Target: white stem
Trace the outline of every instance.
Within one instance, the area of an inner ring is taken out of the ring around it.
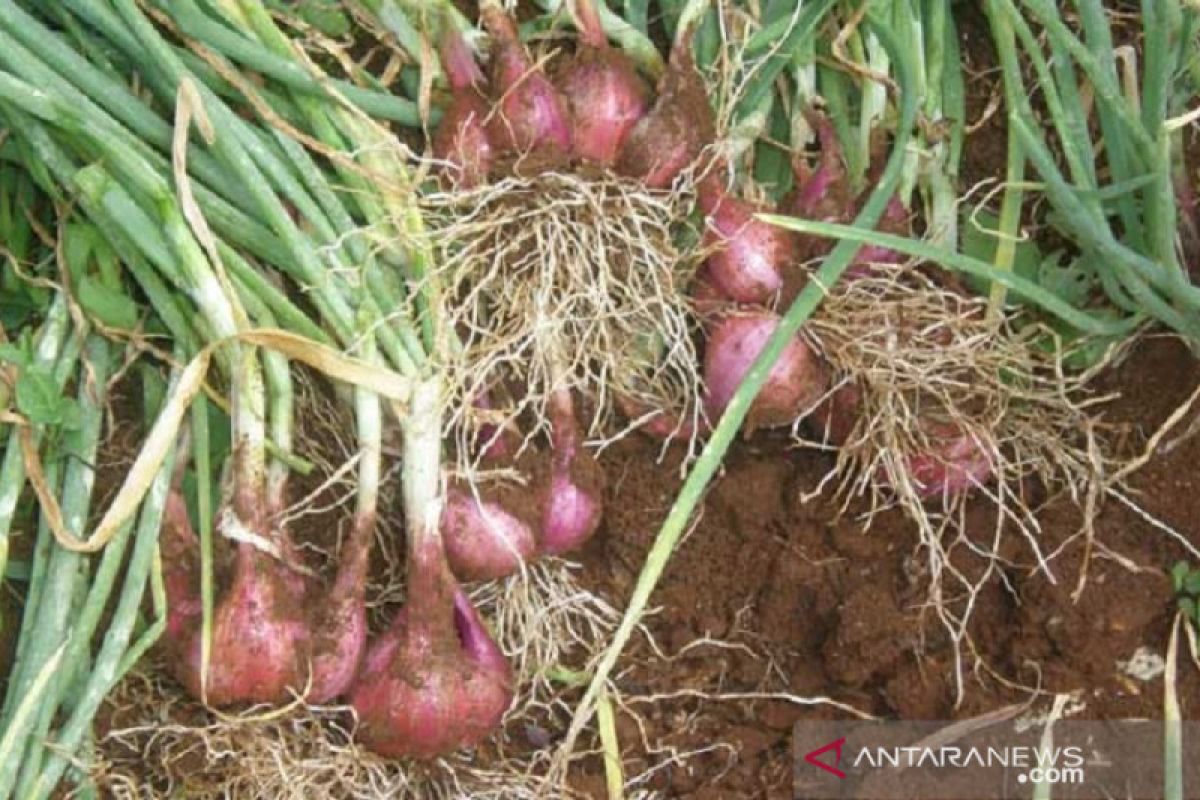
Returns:
[[[793,149],[797,151],[803,151],[806,146],[815,139],[816,133],[804,111],[811,105],[817,94],[816,89],[816,71],[815,62],[804,65],[795,67],[793,71],[793,76],[797,84],[796,102],[791,114],[791,140]]]
[[[266,470],[265,457],[265,395],[261,371],[257,359],[257,349],[252,347],[239,347],[237,354],[237,368],[233,377],[233,393],[231,405],[233,412],[232,424],[234,435],[236,468],[235,479],[235,496],[264,499]],[[261,517],[266,509],[261,509],[252,519]]]
[[[265,375],[270,393],[270,438],[280,453],[292,453],[294,440],[294,423],[292,382],[287,359],[279,353],[265,350],[263,354]],[[286,505],[286,486],[290,473],[290,466],[281,458],[276,458],[271,461],[267,477],[267,490],[272,514],[279,513]]]
[[[441,475],[442,419],[442,387],[440,377],[435,375],[416,382],[404,425],[403,470],[403,491],[405,511],[408,516],[409,544],[410,551],[432,538],[440,541],[439,523],[442,510]]]
[[[358,476],[357,515],[361,518],[368,515],[373,517],[376,512],[381,472],[382,432],[382,406],[378,395],[366,389],[355,388],[355,403],[360,453]]]

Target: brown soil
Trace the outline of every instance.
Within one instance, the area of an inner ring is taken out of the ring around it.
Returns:
[[[865,531],[853,507],[843,516],[828,501],[801,502],[832,464],[825,455],[791,449],[783,440],[760,436],[736,446],[707,498],[699,525],[674,555],[652,602],[661,609],[647,624],[661,647],[672,661],[656,655],[643,639],[627,650],[620,687],[630,697],[691,691],[709,693],[785,692],[804,697],[826,696],[874,714],[909,719],[961,719],[1030,698],[1017,684],[1055,692],[1081,692],[1087,718],[1156,717],[1161,713],[1162,680],[1139,684],[1117,668],[1141,646],[1163,655],[1175,606],[1166,570],[1186,555],[1183,548],[1115,501],[1103,508],[1097,540],[1138,567],[1136,572],[1093,550],[1083,593],[1073,600],[1086,545],[1081,537],[1068,544],[1052,565],[1057,584],[1031,568],[1030,551],[1014,536],[1005,555],[1014,563],[980,592],[970,629],[980,660],[966,676],[965,696],[956,706],[950,643],[934,614],[921,612],[926,592],[913,524],[898,510],[885,512]],[[618,729],[629,775],[663,760],[661,747],[690,753],[726,741],[734,749],[718,749],[657,772],[648,786],[672,798],[790,797],[790,727],[796,720],[845,715],[827,706],[806,707],[781,700],[740,702],[677,697],[634,706],[658,755],[648,755],[635,721],[625,716]],[[677,453],[657,463],[658,444],[635,438],[614,445],[604,460],[610,485],[604,526],[584,557],[587,581],[623,607],[657,530],[680,485]],[[1149,338],[1121,366],[1103,379],[1100,388],[1123,393],[1104,413],[1135,441],[1153,431],[1200,381],[1200,366],[1175,339]],[[1146,466],[1132,481],[1143,509],[1200,544],[1200,439],[1197,435]],[[1049,551],[1077,532],[1081,516],[1066,500],[1050,502],[1040,516],[1043,546]],[[992,504],[973,497],[966,512],[971,535],[991,536]],[[1200,707],[1200,676],[1185,668],[1180,691],[1185,715]],[[599,769],[582,781],[598,798],[604,795]],[[705,636],[743,647],[696,645]],[[982,562],[962,557],[960,569],[980,569]]]

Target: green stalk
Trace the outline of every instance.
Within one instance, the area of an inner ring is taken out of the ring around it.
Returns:
[[[189,295],[193,289],[182,273],[164,238],[161,224],[156,224],[120,183],[107,174],[101,165],[94,164],[75,173],[67,172],[65,182],[78,186],[85,210],[115,243],[125,259],[125,266],[131,271],[174,336],[193,349],[198,349],[196,332],[188,333],[194,325],[200,328],[199,338],[210,338],[215,334],[203,319],[189,317],[178,304],[179,295],[173,293],[162,283],[165,277],[178,291]],[[238,296],[244,302],[251,302],[250,294],[282,319],[289,328],[317,341],[328,342],[329,338],[275,286],[265,279],[236,252],[222,242],[218,242],[218,248],[232,276],[244,285],[246,293]]]
[[[269,183],[233,135],[221,135],[238,125],[235,115],[205,87],[200,86],[199,90],[207,110],[218,132],[213,146],[219,159],[240,179],[274,232],[280,239],[291,257],[325,307],[323,314],[342,340],[353,332],[350,323],[352,313],[345,299],[331,287],[329,278],[312,249],[289,216],[279,199],[269,188]],[[144,47],[148,56],[172,86],[178,86],[187,72],[136,6],[135,0],[116,0],[118,12]]]
[[[81,697],[86,688],[86,678],[90,670],[84,671],[90,652],[92,638],[105,610],[126,551],[133,524],[123,526],[106,546],[96,571],[88,578],[85,560],[81,560],[79,571],[81,578],[76,589],[87,594],[75,613],[71,613],[72,623],[66,642],[64,663],[80,669],[81,688],[80,697],[71,698],[67,694],[66,680],[53,681],[41,698],[42,714],[27,749],[16,794],[23,798],[34,796],[33,785],[41,769],[42,762],[48,753],[48,733],[50,725],[61,707],[78,709]]]
[[[805,112],[814,107],[814,102],[817,96],[817,74],[815,42],[812,37],[806,37],[793,53],[793,66],[791,76],[796,88],[795,96],[790,119],[791,134],[790,139],[793,150],[802,150],[815,139],[816,133],[813,129]],[[775,4],[779,10],[775,16],[768,17],[767,22],[773,22],[784,14],[792,4],[781,0]],[[802,8],[804,3],[800,3],[796,8]]]
[[[429,68],[432,72],[431,78],[440,83],[444,82],[441,66],[437,59],[431,59],[432,63],[425,63],[423,57],[423,35],[409,18],[408,14],[392,0],[373,0],[365,5],[372,6],[371,11],[380,23],[414,62],[421,65],[422,69]],[[442,17],[441,10],[449,4],[431,0],[411,9],[411,13],[418,15],[421,30],[429,30],[430,20]],[[227,6],[230,0],[224,0]]]
[[[1060,48],[1053,51],[1053,67],[1047,60],[1040,43],[1027,22],[1016,9],[1011,0],[989,3],[989,17],[998,20],[992,23],[993,30],[1004,30],[1003,26],[1009,26],[1009,33],[999,36],[994,33],[998,46],[1011,47],[1011,32],[1015,33],[1027,58],[1032,65],[1074,181],[1082,186],[1092,188],[1096,186],[1095,166],[1087,117],[1078,89],[1074,67],[1067,52]],[[1015,84],[1021,85],[1020,66],[1015,54],[1006,52],[1002,60],[1005,76],[1011,73]],[[1013,96],[1022,113],[1033,116],[1027,93],[1023,88]]]
[[[1106,267],[1114,270],[1124,286],[1146,311],[1187,336],[1200,342],[1200,288],[1180,285],[1161,266],[1117,241],[1103,219],[1091,214],[1059,172],[1049,151],[1025,121],[1017,116],[1011,116],[1010,124],[1020,137],[1027,152],[1045,182],[1047,193],[1069,229],[1083,246],[1092,250],[1103,259]],[[1173,309],[1157,296],[1153,290],[1161,291],[1182,310]]]
[[[109,43],[114,46],[129,63],[133,71],[141,73],[154,90],[161,94],[164,87],[162,76],[149,69],[149,63],[131,32],[117,16],[109,4],[94,3],[89,0],[60,0],[56,8],[61,15],[64,10],[98,32]],[[217,80],[212,68],[186,50],[176,48],[175,52],[190,65],[194,67],[207,84]]]
[[[5,450],[3,462],[0,466],[0,575],[4,574],[8,562],[9,536],[16,509],[26,478],[24,461],[18,439],[14,434]],[[69,318],[66,297],[58,293],[49,309],[34,352],[33,365],[38,368],[48,368],[58,362],[69,330]],[[35,432],[35,443],[41,439],[41,430]]]
[[[198,522],[197,531],[200,554],[200,595],[201,601],[200,676],[201,686],[208,686],[208,672],[211,656],[211,635],[215,600],[213,542],[214,518],[210,436],[208,423],[209,407],[207,399],[201,394],[197,396],[190,411],[192,454],[194,461],[196,481]]]
[[[416,104],[410,100],[386,93],[362,88],[342,80],[315,77],[301,65],[256,44],[253,40],[203,15],[196,6],[174,0],[161,0],[157,4],[165,8],[179,24],[185,34],[201,40],[218,52],[242,66],[268,77],[291,89],[336,102],[333,92],[340,94],[370,116],[418,128],[421,122]]]
[[[269,163],[259,147],[257,160],[275,179],[275,185],[283,189],[322,235],[328,247],[344,239],[353,257],[369,275],[373,257],[361,244],[360,234],[306,151],[288,138],[275,131],[275,139],[290,162],[322,207],[330,216],[329,221],[311,203],[280,165]],[[400,315],[386,314],[399,337],[398,343],[392,336],[383,336],[385,349],[404,372],[415,369],[414,361],[423,358],[423,352],[407,321]],[[292,58],[293,52],[291,42],[274,27],[274,22],[264,13],[256,13],[251,3],[239,8],[228,9],[264,38],[265,44],[283,58]],[[332,127],[325,119],[326,110],[311,97],[297,96],[295,101],[317,130],[318,137],[336,149],[344,149]],[[352,195],[368,213],[368,218],[379,220],[381,213],[358,174],[341,169],[341,164],[334,165],[356,191]],[[378,286],[372,286],[372,294],[383,296]],[[240,138],[252,135],[247,127]],[[366,303],[376,303],[371,296],[367,294]],[[254,148],[258,142],[246,142]]]
[[[123,657],[127,652],[151,570],[157,556],[158,534],[173,467],[174,455],[168,454],[143,503],[132,550],[116,607],[82,694],[52,744],[48,748],[49,757],[27,797],[36,800],[49,797],[70,762],[72,754],[90,731],[93,719],[108,692],[115,686],[120,677],[119,668]]]
[[[442,551],[440,524],[443,501],[441,494],[442,402],[442,388],[440,376],[433,375],[415,382],[408,415],[403,423],[404,428],[402,490],[408,536],[409,565],[411,570],[426,548]],[[421,595],[416,595],[409,600],[421,601]]]
[[[854,146],[855,137],[854,128],[850,123],[851,114],[849,80],[841,71],[820,63],[817,67],[820,93],[826,102],[827,115],[833,126],[845,160],[847,175],[862,174],[867,168],[861,161],[859,149]]]
[[[624,19],[644,36],[648,36],[649,30],[649,0],[624,0],[624,11],[622,15]]]
[[[29,579],[27,583],[22,620],[32,620],[37,618],[39,604],[43,598],[43,589],[54,538],[46,520],[43,516],[38,520]],[[57,442],[51,442],[44,449],[44,476],[48,486],[56,487],[60,485],[63,457]],[[18,638],[15,656],[9,670],[10,681],[22,668],[30,642],[36,636],[32,626],[22,624],[17,633]],[[9,715],[22,698],[8,690],[0,716],[0,731],[12,726]]]
[[[1117,78],[1111,37],[1101,0],[1079,0],[1080,16],[1089,40],[1088,46],[1074,35],[1062,20],[1059,10],[1047,0],[1021,0],[1038,22],[1046,29],[1047,35],[1059,41],[1092,83],[1103,114],[1106,108],[1110,116],[1109,124],[1104,126],[1106,146],[1114,146],[1114,141],[1121,142],[1131,139],[1135,147],[1135,156],[1145,164],[1153,163],[1155,156],[1155,144],[1122,92]]]
[[[872,132],[883,122],[887,104],[887,86],[861,76],[859,119],[856,142],[858,153],[856,163],[862,171],[850,174],[852,186],[857,190],[863,188],[866,171],[870,169]],[[877,38],[868,33],[860,39],[863,52],[859,53],[865,67],[880,74],[888,74],[889,61],[886,51],[878,42]],[[903,192],[910,189],[915,180],[916,152],[906,154],[906,168],[897,189]],[[919,94],[924,95],[923,67],[915,70]],[[913,65],[920,66],[920,60],[915,60]],[[906,35],[902,38],[906,41],[910,38]],[[901,0],[905,5],[908,0]]]
[[[926,4],[922,19],[925,26],[924,40],[927,44],[926,57],[926,118],[946,126],[945,139],[932,145],[932,156],[920,177],[928,208],[929,238],[933,244],[951,249],[958,248],[958,174],[965,123],[965,103],[962,71],[956,32],[948,0],[925,0]]]
[[[816,26],[834,5],[834,0],[812,0],[798,7],[795,14],[787,14],[776,21],[765,25],[747,41],[743,50],[743,57],[748,74],[739,104],[739,114],[747,113],[759,107],[764,95],[773,92],[776,80],[795,60],[797,53],[805,52],[810,48]],[[689,2],[680,23],[686,20],[693,4]]]
[[[332,344],[330,337],[300,309],[277,287],[272,284],[263,274],[244,259],[240,253],[222,241],[218,241],[218,248],[221,258],[239,290],[238,296],[244,304],[261,303],[267,312],[278,320],[278,324],[287,329],[319,343]]]
[[[126,86],[99,71],[72,49],[64,46],[60,38],[17,7],[12,0],[0,0],[0,28],[20,40],[20,45],[6,35],[0,38],[0,57],[18,74],[47,90],[53,90],[78,107],[85,118],[105,119],[106,135],[120,136],[119,141],[144,151],[151,145],[169,153],[172,139],[171,127],[138,100]],[[236,205],[244,200],[244,195],[208,154],[199,151],[189,165],[200,181],[211,186]]]
[[[21,698],[0,738],[0,765],[18,765],[20,754],[18,749],[23,743],[24,733],[33,723],[33,717],[38,712],[41,694],[49,684],[57,675],[66,645],[60,645],[49,657],[35,676],[26,693]],[[7,797],[9,789],[0,786],[0,798]]]
[[[113,685],[121,681],[161,636],[165,630],[167,621],[167,602],[161,562],[161,553],[156,539],[150,575],[150,585],[152,606],[155,616],[151,623],[122,657],[114,677]]]
[[[322,306],[322,315],[334,329],[339,340],[346,344],[354,340],[353,313],[347,300],[337,289],[333,279],[320,263],[311,244],[298,229],[277,196],[270,190],[270,183],[255,164],[236,137],[220,134],[241,125],[239,119],[205,87],[199,86],[200,93],[218,134],[213,146],[219,159],[244,182],[248,192],[252,194],[262,213],[291,256],[292,266],[300,274]],[[120,15],[144,46],[156,69],[168,77],[170,85],[177,85],[186,75],[186,71],[157,32],[141,14],[136,5],[136,0],[115,0]],[[378,329],[387,353],[396,353],[394,330],[385,326]],[[403,370],[406,365],[396,364]]]
[[[1171,86],[1178,66],[1176,41],[1182,24],[1181,13],[1177,0],[1143,0],[1144,46],[1143,50],[1142,123],[1150,137],[1154,139],[1157,158],[1152,161],[1156,182],[1144,198],[1148,254],[1183,284],[1188,281],[1176,256],[1176,237],[1178,230],[1178,217],[1171,166],[1171,137],[1163,125],[1170,114]]]
[[[104,393],[110,360],[110,347],[104,340],[92,336],[86,348],[86,356],[95,379],[95,387],[82,382],[79,399],[83,409],[81,427],[67,436],[65,448],[76,456],[68,463],[60,496],[65,528],[81,539],[86,525],[95,477],[94,467],[103,419]],[[53,548],[41,595],[57,602],[39,602],[37,619],[31,622],[33,635],[20,670],[10,678],[9,692],[13,697],[26,697],[32,690],[40,673],[68,640],[68,618],[71,604],[61,601],[73,595],[80,580],[85,578],[85,564],[83,555],[60,548]],[[29,763],[21,758],[11,758],[0,761],[0,798],[9,797],[23,765]],[[35,717],[21,721],[7,719],[5,737],[14,736],[17,753],[24,753],[28,738],[40,720]],[[55,681],[71,674],[75,664],[67,660],[56,673]],[[98,396],[90,395],[94,388]]]
[[[838,243],[818,270],[814,278],[792,304],[761,352],[749,369],[688,476],[659,533],[642,569],[619,626],[596,667],[584,696],[579,703],[562,746],[562,752],[570,752],[583,727],[591,717],[620,655],[640,621],[655,587],[705,491],[720,467],[725,453],[741,427],[750,407],[782,352],[823,300],[826,287],[833,286],[849,266],[860,245],[844,239]],[[882,177],[855,220],[855,227],[870,229],[877,224],[898,183],[916,116],[918,99],[914,91],[914,73],[910,56],[901,49],[885,26],[877,24],[872,17],[870,25],[894,61],[901,92],[900,113],[892,151]]]
[[[1010,129],[1008,134],[1006,168],[1006,183],[996,235],[999,239],[994,258],[995,268],[1005,272],[1011,272],[1015,261],[1016,246],[1020,233],[1020,221],[1024,196],[1022,188],[1025,168],[1025,157],[1019,137]],[[1006,106],[1013,117],[1029,107],[1023,98],[1025,92],[1017,59],[1014,32],[1009,18],[998,5],[998,0],[987,0],[985,7],[991,26],[1001,65]],[[1005,283],[997,281],[992,283],[989,296],[988,318],[994,323],[999,322],[1004,312],[1007,288]]]
[[[390,202],[389,191],[382,183],[393,178],[403,185],[408,182],[404,166],[377,152],[376,148],[382,144],[373,137],[364,136],[365,125],[344,109],[332,110],[298,98],[302,111],[316,128],[318,137],[337,150],[346,150],[337,128],[341,128],[352,145],[350,149],[362,152],[366,168],[379,176],[380,185],[371,185],[359,174],[338,164],[334,167],[355,191],[360,207],[371,224],[385,233],[403,212]],[[384,299],[389,307],[380,307],[379,299],[388,297],[388,291],[372,281],[374,260],[360,245],[350,251],[361,265],[370,290],[365,296],[369,309],[394,327],[404,348],[397,353],[393,346],[392,357],[410,371],[424,359],[424,352],[406,315],[393,313],[398,306]],[[284,57],[289,57],[292,51],[290,42],[257,0],[238,0],[237,11],[264,45]],[[310,185],[324,183],[307,153],[293,144],[283,146],[292,156],[293,162]],[[335,204],[334,215],[341,235],[358,244],[358,235],[340,204]],[[332,242],[338,238],[331,227],[327,237]]]
[[[1098,102],[1096,108],[1112,181],[1123,182],[1144,173],[1153,157],[1154,146],[1120,92],[1111,31],[1103,4],[1094,0],[1079,0],[1078,12],[1089,44],[1087,48],[1061,24],[1046,29],[1053,50],[1066,52],[1093,84]],[[1117,206],[1123,226],[1123,237],[1130,246],[1140,251],[1144,248],[1143,220],[1134,197],[1120,198]],[[1145,141],[1135,150],[1131,149],[1126,129],[1133,129],[1140,132]]]
[[[331,192],[326,191],[340,235],[346,238],[355,261],[360,264],[369,290],[364,299],[369,311],[395,328],[404,346],[403,352],[392,351],[392,357],[408,371],[413,371],[425,357],[425,351],[406,315],[393,313],[399,307],[395,294],[383,283],[372,254],[362,247],[358,231]],[[385,145],[355,116],[342,109],[326,109],[306,98],[297,98],[301,109],[325,144],[341,151],[351,150],[362,152],[366,168],[384,181],[394,179],[401,184],[408,184],[407,169],[388,156],[381,155],[377,148]],[[388,188],[371,185],[362,175],[335,162],[335,169],[354,191],[353,195],[368,221],[382,233],[385,241],[395,240],[397,236],[387,234],[395,220],[408,215],[406,210],[397,208]],[[292,44],[257,0],[240,0],[234,10],[267,46],[286,59],[293,55]],[[305,151],[283,137],[278,137],[309,186],[324,186],[326,181]],[[400,265],[403,260],[392,245],[383,248],[390,260]],[[421,282],[425,272],[416,271],[410,278],[415,282]],[[430,344],[431,328],[426,324],[426,345]],[[337,236],[329,232],[329,239],[336,242]]]

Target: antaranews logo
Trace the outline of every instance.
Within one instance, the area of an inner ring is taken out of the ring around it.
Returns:
[[[841,779],[846,778],[846,773],[838,768],[842,757],[842,751],[846,741],[845,737],[843,736],[804,755],[804,761]],[[833,763],[829,764],[820,759],[822,755],[833,753]]]
[[[1162,722],[1058,720],[1050,736],[1037,721],[1005,719],[984,722],[977,720],[941,722],[859,721],[798,723],[794,730],[795,797],[813,800],[852,798],[859,800],[943,800],[994,800],[1031,797],[1036,787],[1052,787],[1055,800],[1100,800],[1113,797],[1163,797]],[[1200,799],[1200,723],[1187,722],[1184,729],[1195,729],[1190,739],[1185,732],[1185,797]]]

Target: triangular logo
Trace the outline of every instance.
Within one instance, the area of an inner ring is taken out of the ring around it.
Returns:
[[[846,740],[844,736],[806,754],[803,759],[809,764],[843,779],[847,774],[838,768],[842,755],[842,749]],[[832,751],[835,755],[831,764],[818,760],[819,756]]]

